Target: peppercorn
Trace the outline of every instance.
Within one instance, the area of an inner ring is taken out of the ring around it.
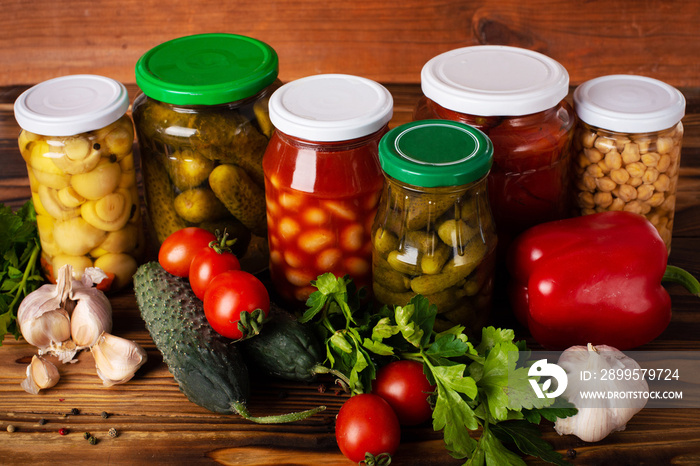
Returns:
[[[16,427],[15,426],[10,424],[10,425],[7,426],[7,432],[12,433],[16,431]]]
[[[96,150],[100,150],[100,145],[99,143],[95,143],[93,146],[93,149]]]
[[[567,450],[567,457],[573,459],[576,457],[577,453],[575,449],[572,448]]]
[[[69,429],[65,428],[60,428],[58,431],[59,434],[63,436],[68,435],[69,433]]]
[[[38,421],[39,425],[45,425],[47,422],[47,420],[43,418],[42,418]]]
[[[108,435],[112,438],[116,438],[118,435],[118,433],[116,429],[114,428],[110,428],[108,432]]]
[[[86,440],[90,438],[91,436],[92,435],[88,432],[85,432],[83,435],[83,436]]]
[[[94,445],[98,443],[98,439],[96,437],[92,436],[90,436],[88,440],[91,445]]]
[[[77,415],[81,412],[76,408],[73,408],[70,412],[71,415]]]
[[[105,411],[104,410],[101,414],[101,416],[103,419],[107,419],[110,415]]]

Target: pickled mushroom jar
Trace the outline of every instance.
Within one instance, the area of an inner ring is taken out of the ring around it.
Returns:
[[[378,159],[378,144],[393,114],[393,99],[388,90],[374,81],[351,75],[328,74],[303,78],[286,84],[274,92],[270,100],[270,117],[276,129],[263,159],[266,189],[270,266],[270,275],[276,291],[291,304],[302,304],[315,289],[309,282],[329,271],[339,277],[349,275],[358,287],[371,285],[371,251],[370,232],[384,181]]]
[[[262,158],[273,130],[268,114],[268,99],[273,90],[279,86],[277,53],[270,46],[256,39],[232,34],[201,34],[178,38],[161,44],[146,52],[138,61],[135,68],[136,82],[142,91],[133,103],[133,116],[137,131],[149,224],[153,235],[159,244],[174,231],[191,226],[201,227],[213,232],[226,230],[230,238],[237,238],[232,250],[239,256],[243,269],[255,272],[267,267],[266,220]]]
[[[499,236],[499,248],[503,253],[513,238],[526,229],[536,224],[571,216],[572,201],[569,188],[570,176],[570,151],[575,121],[572,107],[564,100],[568,93],[569,77],[565,68],[553,59],[534,51],[509,46],[472,46],[453,50],[434,57],[424,65],[420,76],[423,95],[414,112],[414,120],[433,118],[458,121],[479,128],[490,138],[494,147],[493,165],[489,177],[489,196]]]
[[[496,257],[497,238],[487,192],[487,176],[492,165],[493,145],[481,131],[458,122],[438,120],[424,120],[405,124],[391,130],[380,142],[379,157],[386,180],[372,231],[373,249],[373,290],[375,299],[382,304],[404,306],[418,293],[437,306],[436,331],[442,331],[460,324],[476,336],[485,324],[490,312]]]
[[[681,92],[666,83],[650,78],[631,75],[611,75],[593,79],[580,85],[574,92],[574,106],[579,119],[573,149],[574,159],[575,191],[580,215],[615,210],[629,211],[645,215],[656,228],[670,253],[683,132],[682,119],[685,113],[685,99]]]
[[[29,89],[19,96],[14,105],[15,117],[22,130],[18,140],[20,152],[26,163],[41,245],[41,270],[49,281],[55,282],[58,270],[65,264],[71,264],[75,278],[79,279],[87,267],[99,267],[110,277],[99,286],[106,291],[116,291],[128,285],[145,250],[139,196],[136,181],[133,152],[134,128],[128,114],[129,98],[125,85],[106,77],[91,75],[71,75],[45,81]]]

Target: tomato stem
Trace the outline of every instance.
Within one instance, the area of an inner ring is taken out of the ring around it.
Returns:
[[[311,409],[303,411],[279,415],[273,415],[260,417],[252,416],[243,402],[235,401],[231,403],[232,409],[242,417],[247,420],[260,424],[276,424],[299,421],[305,419],[326,409],[326,406],[321,406]]]

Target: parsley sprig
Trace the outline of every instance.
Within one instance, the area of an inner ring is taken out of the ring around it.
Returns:
[[[0,346],[6,333],[10,333],[19,339],[20,331],[16,322],[17,310],[24,297],[36,289],[43,283],[43,279],[39,272],[38,261],[40,250],[40,246],[36,223],[36,214],[31,200],[25,203],[16,213],[9,207],[0,203],[0,255],[2,262],[0,273]]]
[[[506,446],[512,444],[523,454],[537,456],[548,462],[560,465],[569,464],[542,437],[538,425],[543,417],[549,420],[573,415],[577,410],[570,405],[554,406],[555,399],[537,398],[530,385],[526,360],[528,352],[523,342],[515,342],[514,330],[489,327],[482,329],[481,340],[475,345],[464,332],[465,327],[457,326],[438,334],[432,330],[438,310],[419,294],[404,306],[374,308],[363,304],[363,294],[348,277],[338,278],[327,272],[312,283],[317,289],[309,298],[301,322],[311,322],[325,340],[328,367],[347,375],[352,393],[369,392],[378,368],[392,359],[401,358],[422,362],[426,376],[437,388],[430,398],[433,405],[433,429],[443,431],[446,448],[454,458],[467,458],[465,465],[501,464],[524,465],[523,458]],[[478,441],[468,433],[481,429]]]

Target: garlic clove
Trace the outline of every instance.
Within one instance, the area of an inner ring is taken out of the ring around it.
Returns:
[[[36,317],[25,321],[21,325],[21,331],[23,336],[30,344],[43,350],[53,345],[59,344],[71,338],[71,328],[70,319],[67,312],[63,309],[58,308],[53,310],[47,311]]]
[[[102,333],[95,344],[90,349],[95,361],[98,376],[102,379],[105,386],[110,386],[126,382],[132,378],[136,372],[147,360],[147,355],[144,349],[139,345],[136,342],[112,335],[108,333]]]
[[[73,311],[70,322],[72,339],[79,349],[86,348],[93,346],[103,332],[110,332],[112,328],[112,310],[110,301],[102,292],[94,288],[83,288],[73,291],[71,298],[77,302]]]
[[[27,378],[20,383],[21,387],[27,392],[31,394],[38,394],[41,389],[47,389],[56,385],[60,377],[57,367],[49,361],[39,356],[34,355],[26,371]]]

